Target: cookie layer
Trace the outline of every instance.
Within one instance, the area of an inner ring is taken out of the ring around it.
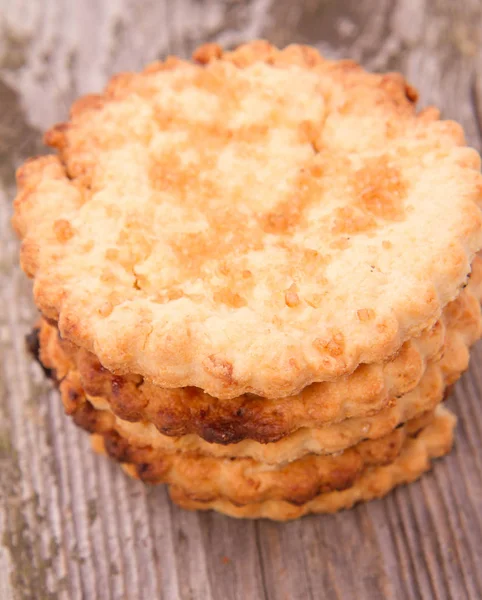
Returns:
[[[453,383],[468,366],[469,346],[481,336],[480,296],[482,276],[480,259],[476,258],[469,284],[456,300],[446,306],[441,320],[429,331],[405,344],[398,355],[386,363],[360,366],[353,374],[335,382],[312,385],[297,396],[276,400],[268,400],[247,395],[231,400],[219,400],[194,389],[166,390],[147,383],[140,378],[114,376],[102,368],[96,357],[59,338],[56,328],[44,322],[41,328],[41,356],[44,366],[55,369],[58,379],[66,378],[62,386],[65,405],[69,406],[69,388],[77,389],[99,408],[105,408],[105,402],[122,421],[150,423],[150,444],[157,429],[166,449],[179,443],[166,439],[166,435],[177,437],[193,434],[186,443],[190,445],[199,439],[199,449],[208,447],[197,436],[209,442],[230,444],[224,452],[238,453],[239,444],[232,443],[248,439],[243,447],[248,455],[271,462],[282,455],[292,456],[306,447],[318,452],[337,450],[357,442],[362,431],[371,431],[370,436],[382,435],[398,423],[414,416],[426,403],[433,402],[432,407],[441,399],[444,387]],[[259,443],[274,442],[299,429],[305,430],[285,441],[286,453],[272,452],[270,443],[261,448]]]
[[[103,448],[110,456],[123,463],[130,474],[150,484],[167,483],[183,490],[186,495],[195,500],[206,502],[219,498],[227,499],[234,504],[240,505],[277,499],[284,500],[294,504],[304,504],[321,493],[349,488],[368,467],[392,463],[399,454],[407,436],[415,435],[433,419],[433,413],[429,412],[393,431],[381,439],[364,441],[336,455],[310,455],[283,465],[272,466],[246,458],[215,458],[188,452],[166,453],[150,447],[132,446],[116,432],[106,432],[101,435],[102,440],[94,438],[95,449]]]
[[[66,378],[62,384],[62,397],[68,413],[72,414],[86,410],[84,406],[86,402],[99,411],[107,412],[110,425],[130,444],[148,446],[166,453],[187,452],[222,458],[235,458],[246,457],[268,464],[277,465],[293,461],[309,454],[331,454],[340,452],[366,439],[375,440],[387,435],[398,426],[435,408],[444,398],[447,389],[444,384],[444,379],[439,368],[430,366],[417,388],[393,402],[392,405],[368,417],[345,419],[339,423],[329,424],[319,428],[303,428],[275,442],[265,444],[249,440],[227,445],[210,443],[193,434],[174,438],[160,433],[150,422],[128,422],[114,415],[108,403],[103,398],[86,398],[79,390],[79,382],[73,378]]]
[[[171,499],[183,508],[193,510],[214,510],[238,518],[265,518],[280,521],[291,520],[309,514],[331,513],[350,508],[357,503],[383,497],[397,486],[412,482],[430,468],[432,459],[440,457],[449,452],[453,442],[453,431],[456,419],[447,409],[439,408],[434,421],[415,438],[408,439],[397,459],[389,465],[367,469],[351,488],[344,490],[322,494],[301,506],[295,506],[288,502],[276,500],[242,506],[238,506],[224,499],[218,499],[208,502],[201,502],[193,500],[180,489],[171,487],[170,493]]]

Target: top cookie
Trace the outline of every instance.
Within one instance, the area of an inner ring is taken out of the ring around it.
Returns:
[[[263,42],[254,42],[224,55],[218,46],[204,46],[195,53],[193,63],[172,59],[149,66],[143,73],[114,76],[103,95],[81,98],[72,108],[70,121],[50,129],[45,139],[59,154],[30,161],[19,170],[13,224],[22,238],[22,266],[33,279],[36,303],[46,317],[57,321],[62,335],[95,353],[106,368],[119,373],[137,373],[162,387],[198,386],[217,398],[226,398],[249,392],[268,397],[289,396],[314,381],[330,380],[352,371],[359,363],[378,362],[395,352],[405,340],[433,324],[467,279],[473,255],[482,245],[480,156],[464,146],[463,132],[455,122],[439,121],[436,109],[415,112],[416,92],[397,74],[369,74],[353,63],[324,61],[311,47],[292,46],[280,51]]]

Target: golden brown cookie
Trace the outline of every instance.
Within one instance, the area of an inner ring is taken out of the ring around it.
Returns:
[[[308,514],[331,513],[350,508],[356,503],[382,497],[389,493],[394,487],[414,481],[431,466],[430,461],[449,452],[453,442],[453,431],[456,419],[447,409],[437,408],[436,419],[415,438],[408,438],[399,455],[391,464],[367,469],[353,485],[345,490],[321,494],[304,505],[296,506],[286,501],[274,500],[241,506],[236,505],[226,499],[220,498],[207,502],[195,501],[179,488],[170,487],[170,497],[183,508],[193,510],[214,510],[238,518],[265,518],[281,521],[291,520]]]
[[[264,444],[250,440],[228,445],[210,443],[193,434],[175,438],[163,435],[149,422],[131,422],[123,420],[114,414],[108,401],[100,397],[86,396],[78,372],[69,370],[60,382],[61,395],[67,413],[73,416],[74,420],[89,431],[107,431],[113,429],[132,445],[147,446],[169,453],[184,451],[218,457],[246,457],[270,464],[277,464],[294,460],[308,454],[328,454],[341,451],[365,439],[377,439],[389,433],[400,424],[436,407],[446,393],[446,383],[452,383],[466,361],[466,354],[458,355],[450,348],[453,336],[449,336],[445,347],[443,359],[429,366],[418,386],[407,394],[393,401],[390,406],[368,417],[346,419],[338,423],[329,423],[319,428],[302,428],[276,442]]]
[[[351,487],[364,470],[370,467],[392,463],[399,454],[407,436],[415,435],[433,419],[433,410],[398,428],[379,440],[367,440],[334,455],[306,455],[302,458],[285,464],[273,466],[246,458],[216,458],[191,452],[166,453],[153,447],[131,445],[115,431],[102,432],[103,443],[98,437],[94,439],[94,448],[103,448],[107,454],[124,464],[128,473],[150,484],[166,483],[181,489],[193,500],[207,502],[221,497],[237,505],[241,505],[277,499],[284,500],[294,504],[304,504],[319,494]]]
[[[199,49],[193,63],[171,59],[138,73],[116,75],[102,95],[83,98],[73,105],[69,122],[54,127],[45,138],[58,154],[30,161],[20,168],[13,223],[22,240],[22,267],[34,280],[35,301],[45,316],[57,322],[63,337],[97,356],[104,367],[119,375],[132,374],[163,388],[197,388],[225,400],[247,393],[275,399],[295,395],[313,382],[328,382],[352,373],[359,364],[379,363],[399,350],[405,341],[430,328],[464,285],[474,256],[482,245],[480,161],[476,151],[466,148],[460,125],[438,119],[437,110],[415,111],[416,92],[398,74],[369,74],[354,63],[326,61],[310,48],[294,46],[281,50],[257,41],[226,54],[213,45]]]
[[[329,423],[319,428],[303,428],[275,442],[265,444],[250,440],[227,445],[210,443],[193,434],[174,438],[160,433],[153,424],[146,422],[130,422],[113,415],[112,427],[130,444],[149,446],[165,453],[188,452],[221,458],[235,458],[246,457],[265,463],[275,465],[292,461],[308,454],[331,454],[340,452],[366,439],[375,440],[387,435],[398,426],[427,412],[432,410],[443,400],[446,389],[441,371],[438,366],[430,366],[418,386],[409,393],[394,401],[391,405],[368,417],[346,419],[338,423]],[[104,399],[78,396],[80,403],[87,401],[97,410],[112,413],[110,406]],[[67,404],[70,402],[69,391],[76,388],[75,379],[69,377],[62,383],[62,396]],[[80,404],[77,410],[81,410]]]
[[[363,441],[341,452],[327,455],[306,454],[300,459],[289,458],[289,463],[278,460],[278,464],[272,465],[248,458],[236,457],[225,458],[206,455],[194,450],[173,451],[170,447],[167,452],[162,447],[149,445],[142,439],[133,440],[123,437],[119,422],[109,410],[96,409],[84,396],[80,383],[73,385],[74,377],[68,375],[60,384],[65,407],[78,425],[102,438],[102,443],[97,439],[95,443],[97,449],[102,448],[110,455],[123,463],[131,463],[127,468],[131,474],[149,483],[166,483],[182,489],[193,499],[199,501],[210,501],[217,497],[224,497],[236,504],[244,504],[278,498],[297,504],[304,504],[320,493],[351,486],[363,470],[371,466],[391,463],[398,454],[407,435],[415,435],[433,419],[433,411],[426,411],[378,439]]]

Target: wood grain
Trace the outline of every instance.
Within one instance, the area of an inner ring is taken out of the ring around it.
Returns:
[[[241,522],[215,514],[190,514],[170,505],[163,487],[149,488],[126,478],[114,464],[91,453],[87,436],[66,420],[57,396],[25,351],[23,338],[35,318],[30,286],[17,266],[18,245],[9,227],[14,168],[26,157],[43,151],[40,130],[65,117],[69,103],[79,94],[98,90],[114,71],[140,68],[145,62],[172,52],[186,57],[199,42],[214,40],[230,45],[262,35],[281,45],[294,41],[314,44],[330,57],[350,56],[374,70],[400,69],[421,91],[421,104],[437,103],[447,117],[463,122],[470,144],[482,149],[482,5],[479,0],[421,0],[417,2],[382,0],[315,1],[233,0],[82,0],[0,0],[0,457],[0,599],[201,599],[377,599],[430,598],[478,599],[482,597],[482,419],[479,405],[482,392],[482,346],[474,349],[471,366],[449,403],[459,416],[456,450],[418,483],[397,490],[386,498],[335,516],[306,518],[295,523]]]

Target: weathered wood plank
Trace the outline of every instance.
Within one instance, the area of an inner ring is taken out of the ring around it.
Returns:
[[[419,2],[380,0],[304,0],[299,2],[264,0],[106,0],[102,2],[0,0],[0,419],[0,573],[0,598],[130,598],[200,599],[411,598],[482,598],[482,451],[482,417],[479,409],[482,392],[482,346],[474,350],[471,369],[457,386],[451,405],[460,417],[455,451],[418,483],[396,491],[387,498],[339,515],[308,518],[289,524],[239,522],[216,514],[188,514],[171,505],[163,488],[150,489],[126,478],[114,464],[91,453],[87,437],[65,418],[58,397],[25,352],[22,338],[35,318],[30,287],[17,266],[18,246],[9,228],[14,168],[27,156],[41,152],[40,131],[66,115],[68,105],[79,94],[99,90],[113,71],[140,68],[145,62],[172,52],[186,57],[199,42],[214,40],[230,45],[262,35],[281,45],[294,41],[314,44],[329,56],[351,56],[373,70],[400,69],[421,90],[421,102],[440,104],[446,116],[461,121],[472,144],[482,148],[482,6],[479,0],[426,0]]]

